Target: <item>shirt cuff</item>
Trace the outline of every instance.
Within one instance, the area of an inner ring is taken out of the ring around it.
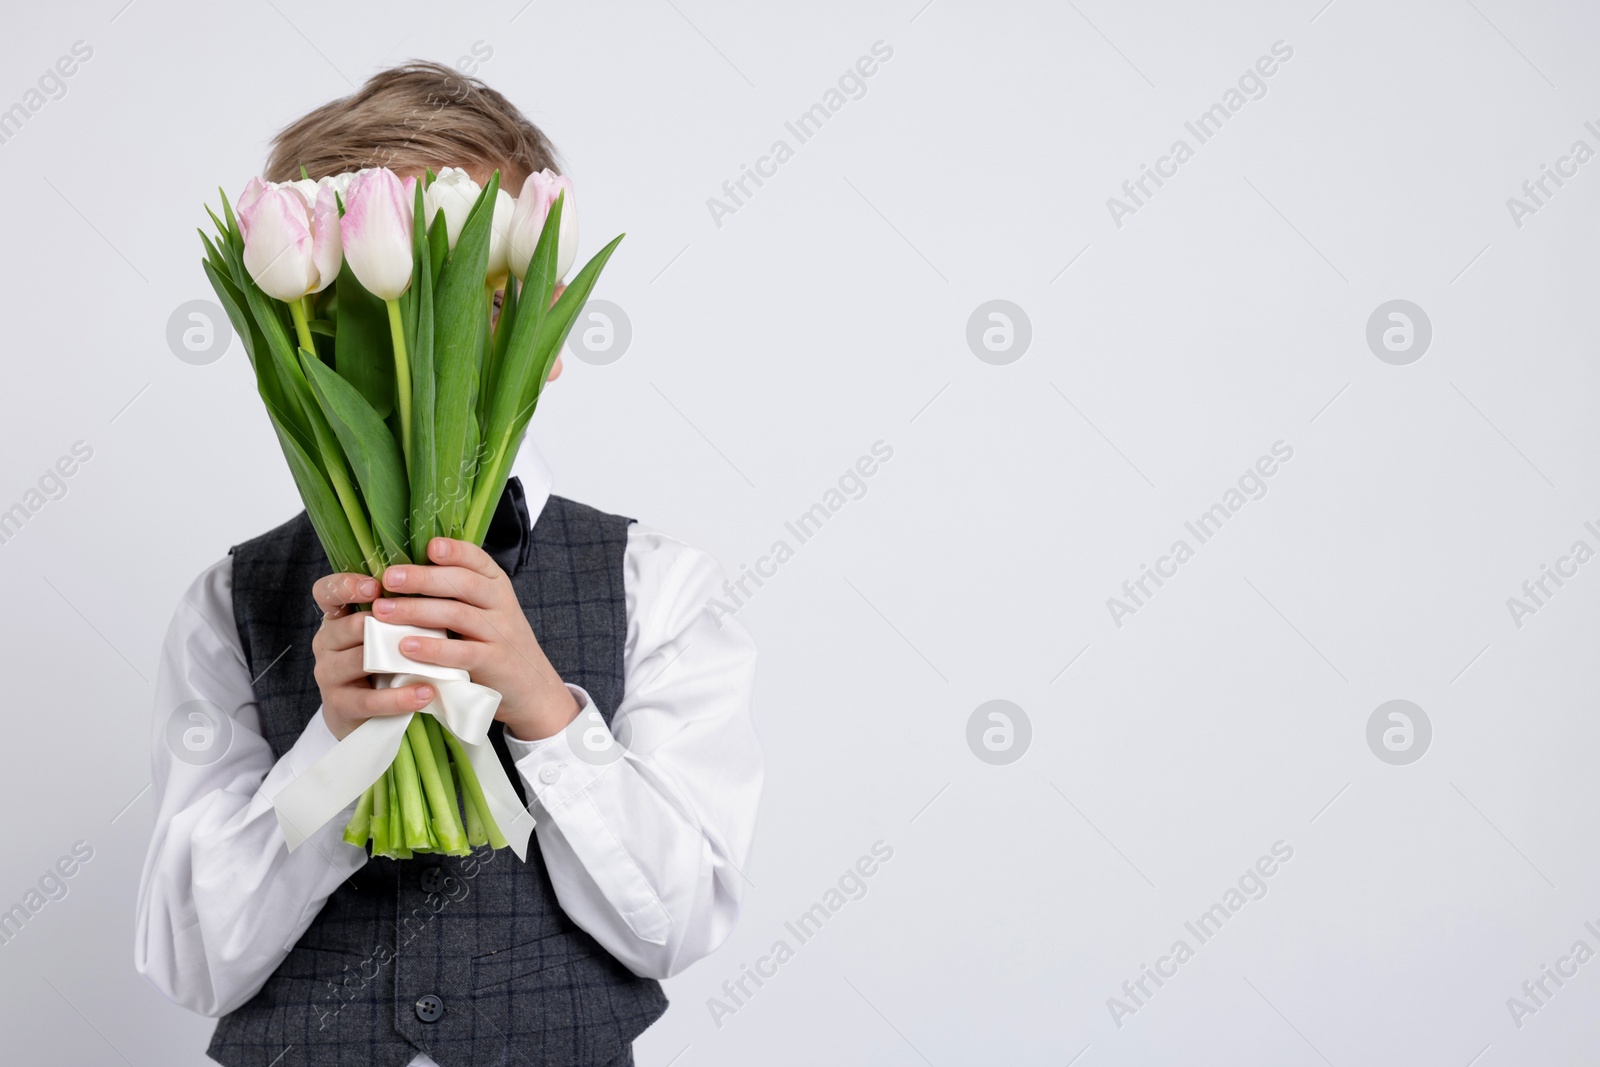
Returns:
[[[598,780],[609,765],[622,755],[622,748],[614,739],[590,696],[582,687],[568,683],[567,688],[581,710],[572,723],[554,735],[540,740],[526,741],[505,733],[504,739],[527,789],[550,814]]]
[[[290,769],[296,778],[302,775],[326,753],[339,743],[329,728],[320,706],[286,755]]]

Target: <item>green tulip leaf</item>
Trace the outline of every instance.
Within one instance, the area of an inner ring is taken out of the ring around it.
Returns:
[[[478,397],[476,406],[478,422],[481,428],[488,422],[492,401],[497,389],[497,381],[517,315],[520,286],[515,276],[508,275],[503,291],[498,319],[493,331],[492,342],[487,348],[480,376]]]
[[[497,177],[490,180],[463,225],[455,247],[442,267],[434,300],[434,359],[438,389],[436,401],[435,433],[436,484],[440,491],[438,511],[440,531],[455,534],[469,506],[471,489],[467,418],[473,403],[482,338],[487,327],[487,299],[485,283],[494,199],[499,186]]]
[[[623,237],[619,235],[586,263],[553,308],[550,303],[563,194],[552,206],[529,266],[526,288],[519,298],[520,306],[506,344],[503,362],[495,367],[494,394],[490,402],[490,417],[483,430],[485,469],[480,472],[463,537],[481,543],[510,470],[549,371],[579,311],[593,289],[600,274]]]
[[[489,441],[488,468],[480,474],[478,496],[462,537],[479,542],[486,535],[494,504],[502,492],[551,367],[581,308],[594,288],[600,273],[625,235],[619,235],[586,264],[550,310],[541,316],[529,354],[533,356],[534,370],[523,385],[525,391],[522,402],[511,415],[511,420],[499,437]],[[500,385],[502,399],[512,386],[507,380]],[[477,506],[479,499],[485,503],[481,509]]]
[[[352,383],[301,348],[302,362],[312,389],[354,473],[387,565],[407,560],[409,496],[405,467],[399,446],[383,419]]]
[[[550,208],[528,267],[517,316],[506,344],[503,361],[497,366],[489,418],[484,434],[495,450],[493,461],[498,462],[514,431],[512,427],[529,387],[528,383],[537,368],[538,359],[535,344],[540,325],[550,305],[555,282],[554,276],[564,193]]]
[[[340,375],[355,388],[380,417],[386,417],[395,405],[395,365],[386,306],[359,283],[349,265],[344,263],[335,282],[336,292],[334,366]]]
[[[549,373],[579,313],[591,294],[600,274],[625,235],[615,238],[586,263],[540,323],[534,346],[536,352],[540,353],[540,364],[532,379],[532,395],[523,399],[530,412],[548,380]]]
[[[422,191],[419,183],[416,189],[414,208],[412,308],[414,316],[408,341],[408,355],[412,381],[411,442],[409,476],[411,520],[411,555],[414,560],[427,560],[426,545],[438,532],[438,503],[437,468],[433,460],[436,446],[435,429],[436,380],[433,354],[434,340],[434,311],[433,276],[429,265],[430,247],[425,229]]]
[[[449,252],[447,225],[442,210],[437,212],[434,220],[427,230],[430,269],[433,279],[437,283],[442,265]]]

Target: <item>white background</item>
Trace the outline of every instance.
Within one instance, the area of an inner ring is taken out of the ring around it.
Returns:
[[[246,7],[111,0],[12,10],[0,46],[0,107],[9,106],[80,39],[94,54],[0,151],[6,368],[0,417],[0,509],[14,504],[80,439],[94,456],[0,551],[6,722],[0,750],[0,904],[8,908],[80,839],[95,856],[0,954],[0,1008],[10,1064],[200,1065],[211,1024],[165,1002],[131,968],[134,895],[150,826],[151,686],[160,640],[179,595],[199,570],[300,507],[237,344],[209,366],[182,363],[165,342],[173,309],[211,294],[198,265],[202,204],[259,170],[272,132],[388,64],[493,51],[477,70],[551,135],[577,184],[587,254],[627,230],[597,294],[627,310],[632,346],[605,367],[572,360],[532,425],[566,495],[650,522],[716,553],[730,572],[755,561],[879,439],[894,457],[739,613],[762,647],[757,706],[769,769],[746,912],[732,941],[668,985],[674,1008],[638,1042],[640,1064],[1480,1064],[1580,1064],[1600,1046],[1600,962],[1590,962],[1518,1029],[1505,1002],[1600,922],[1595,700],[1600,562],[1591,562],[1518,628],[1505,602],[1600,521],[1594,308],[1600,161],[1591,162],[1518,228],[1505,202],[1600,120],[1600,11],[1574,0],[1168,4],[650,0],[621,4],[341,5],[284,0]],[[1294,458],[1134,616],[1115,626],[1105,603],[1280,439]],[[894,858],[737,1013],[716,1025],[706,1004],[880,839]],[[1254,863],[1281,839],[1294,859],[1119,1028],[1106,1004]],[[1280,39],[1294,57],[1120,229],[1105,201],[1155,159]],[[1434,330],[1424,358],[1403,367],[1379,361],[1364,338],[1373,309],[1397,297],[1422,306]],[[1368,716],[1397,697],[1425,709],[1434,737],[1421,761],[1390,766],[1367,747]],[[999,297],[1026,310],[1033,343],[1009,366],[980,362],[965,342],[973,309]],[[993,767],[967,748],[968,717],[992,698],[1017,702],[1033,725],[1023,759]],[[894,55],[808,144],[783,129],[880,40]],[[705,202],[782,136],[795,157],[718,227]]]

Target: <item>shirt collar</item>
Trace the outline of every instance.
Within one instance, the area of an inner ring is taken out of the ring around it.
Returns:
[[[531,531],[548,500],[553,482],[553,475],[542,455],[532,442],[525,442],[513,466],[514,474],[509,478],[485,536],[484,549],[508,575],[514,574],[528,564],[532,547]]]
[[[525,439],[513,464],[513,474],[519,478],[525,495],[529,517],[529,527],[536,523],[552,491],[553,485],[553,473],[542,453],[531,439]]]

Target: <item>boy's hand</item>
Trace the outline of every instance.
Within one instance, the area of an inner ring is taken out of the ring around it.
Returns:
[[[503,696],[496,715],[512,735],[527,742],[553,736],[573,721],[581,709],[543,652],[521,608],[508,576],[483,549],[468,542],[440,537],[429,542],[428,550],[433,566],[413,564],[389,567],[381,577],[384,590],[408,595],[373,601],[374,616],[385,622],[450,630],[461,637],[448,639],[408,637],[401,642],[401,652],[417,661],[468,670],[474,682],[497,690]]]
[[[356,573],[334,573],[316,581],[312,592],[325,617],[312,643],[316,661],[314,675],[322,695],[324,720],[333,734],[341,740],[368,718],[380,715],[398,715],[420,710],[433,699],[433,687],[423,684],[376,690],[363,666],[363,617],[353,606],[373,601],[380,592],[378,580]]]

